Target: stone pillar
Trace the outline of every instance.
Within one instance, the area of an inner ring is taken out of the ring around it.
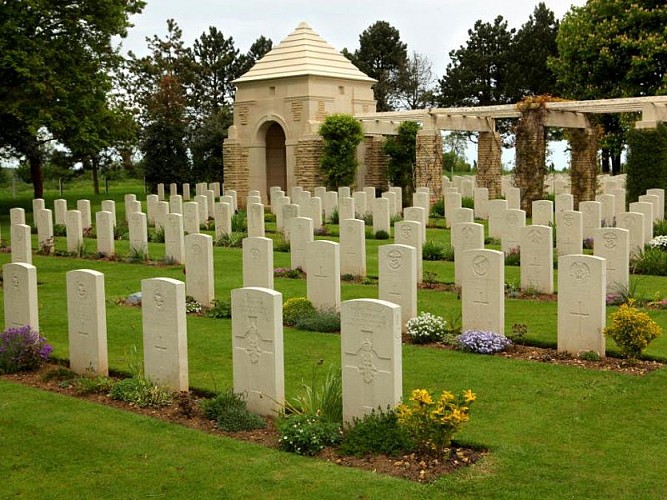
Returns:
[[[248,148],[241,146],[241,144],[234,140],[226,139],[223,144],[224,179],[225,191],[230,190],[235,190],[238,194],[240,200],[246,200],[249,187],[249,164],[248,159],[249,155]],[[184,199],[189,199],[189,192],[187,198],[184,195]]]
[[[479,132],[478,143],[478,152],[476,182],[478,187],[486,187],[489,192],[489,199],[495,199],[501,197],[501,181],[502,177],[501,148],[502,144],[500,134],[496,132]]]
[[[442,198],[442,138],[439,130],[420,130],[417,135],[416,140],[416,187],[428,187],[430,194],[430,200],[433,205]]]
[[[387,189],[388,185],[387,174],[388,156],[384,154],[383,146],[386,139],[382,136],[373,135],[365,137],[363,142],[364,150],[364,161],[365,169],[364,188],[365,186],[378,188],[383,191]]]
[[[596,179],[597,163],[598,136],[595,129],[590,127],[585,129],[572,129],[568,131],[568,137],[571,149],[571,193],[574,198],[574,206],[576,210],[579,206],[579,203],[583,201],[594,201],[597,184]]]
[[[302,187],[304,190],[313,191],[315,187],[322,186],[325,182],[321,173],[320,163],[323,153],[324,146],[322,138],[318,136],[311,136],[299,140],[296,146],[296,162],[295,175],[296,185]]]
[[[543,198],[544,190],[544,180],[546,171],[545,160],[545,149],[546,145],[544,121],[544,108],[540,107],[530,108],[523,111],[515,129],[516,141],[516,164],[515,185],[521,189],[521,209],[527,212],[528,216],[531,216],[532,202]]]

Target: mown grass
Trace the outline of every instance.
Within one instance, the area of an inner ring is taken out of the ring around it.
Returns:
[[[664,403],[665,368],[643,377],[475,355],[407,344],[403,349],[404,395],[416,387],[457,391],[472,388],[478,395],[472,418],[457,438],[461,443],[489,447],[490,455],[474,466],[442,478],[432,485],[420,485],[344,468],[190,430],[112,409],[0,381],[0,475],[0,496],[35,498],[91,497],[116,498],[162,497],[243,498],[254,496],[272,498],[445,498],[491,497],[496,498],[664,498],[667,494],[667,480],[664,476],[667,407]],[[65,274],[70,269],[91,268],[105,273],[110,367],[126,372],[135,355],[141,359],[141,310],[116,303],[140,287],[140,279],[162,275],[184,280],[182,266],[162,266],[35,255],[39,284],[40,323],[58,358],[68,357]],[[191,386],[207,390],[227,389],[232,381],[230,320],[189,316],[188,341]],[[285,328],[286,394],[293,397],[319,360],[335,364],[340,360],[340,336]],[[506,329],[516,322],[528,325],[528,341],[550,346],[556,343],[556,303],[510,299],[506,300]],[[227,299],[232,289],[241,286],[241,249],[215,248],[215,297]],[[420,289],[417,307],[450,318],[460,313],[460,302],[454,293]],[[276,279],[275,287],[287,298],[306,295],[306,280]],[[640,276],[637,291],[651,296],[657,291],[667,291],[667,277]],[[342,283],[342,298],[377,297],[377,286]],[[453,262],[425,262],[425,270],[437,273],[440,281],[453,282]],[[667,335],[656,340],[646,353],[667,361]],[[369,275],[377,274],[377,246],[383,242],[367,240]],[[449,231],[429,229],[429,238],[448,243]],[[274,253],[275,268],[289,265],[289,253]],[[667,311],[650,311],[651,316],[667,330]],[[162,245],[151,243],[149,252],[154,259],[162,256]],[[518,268],[507,268],[506,279],[518,279]],[[127,252],[127,242],[117,242],[120,256]],[[0,265],[9,261],[9,254],[0,254]],[[5,199],[0,219],[7,215]]]

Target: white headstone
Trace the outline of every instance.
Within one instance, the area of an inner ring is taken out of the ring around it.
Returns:
[[[67,204],[67,200],[63,199],[55,199],[54,202],[54,217],[56,225],[65,225],[66,221]]]
[[[161,200],[158,195],[153,194],[149,194],[146,198],[146,211],[147,223],[151,225],[155,225],[156,214],[155,214],[158,202],[162,201]]]
[[[488,220],[488,234],[490,238],[499,239],[502,237],[505,220],[505,213],[507,210],[508,205],[506,200],[498,199],[488,201],[488,211],[489,215]]]
[[[505,190],[505,197],[508,205],[508,209],[512,209],[516,210],[521,209],[521,195],[520,188],[508,186]]]
[[[454,224],[451,231],[451,244],[454,249],[455,265],[455,285],[460,286],[462,282],[463,264],[462,253],[468,250],[479,249],[484,249],[484,226],[481,224],[466,222]]]
[[[471,180],[467,179],[463,179],[461,182],[461,192],[462,198],[473,198],[474,186],[473,182]]]
[[[479,187],[474,189],[474,206],[475,218],[484,220],[488,219],[488,207],[489,195],[488,188],[483,187]]]
[[[196,195],[194,198],[194,202],[198,204],[199,221],[200,225],[207,223],[208,219],[208,198],[204,195]]]
[[[601,206],[601,215],[602,219],[601,222],[602,226],[607,227],[613,227],[615,219],[615,199],[614,195],[608,194],[596,195],[596,201],[600,202]]]
[[[114,200],[103,200],[101,203],[101,211],[106,211],[112,213],[111,218],[114,229],[117,225],[116,212],[116,204]]]
[[[351,192],[350,187],[344,186],[345,187],[340,187],[338,188],[338,192],[339,198],[350,198],[351,196]]]
[[[593,238],[594,231],[601,227],[602,211],[601,203],[596,201],[584,201],[579,203],[579,210],[582,214],[582,224],[583,238],[586,239]]]
[[[77,200],[77,210],[81,212],[82,222],[82,227],[85,229],[92,227],[92,223],[91,206],[89,200]]]
[[[31,231],[31,227],[25,224],[12,224],[10,228],[11,232],[11,263],[23,263],[32,264]]]
[[[474,210],[469,208],[458,208],[453,210],[450,218],[449,218],[451,226],[458,223],[465,222],[474,222]]]
[[[394,228],[394,243],[414,247],[416,252],[417,274],[417,283],[422,283],[423,279],[423,269],[422,250],[424,242],[422,238],[422,229],[423,225],[419,221],[405,221],[396,222]]]
[[[33,265],[25,263],[9,263],[3,265],[3,285],[5,329],[21,327],[28,324],[34,331],[39,331],[37,279],[36,269]]]
[[[290,235],[292,228],[292,223],[295,218],[299,217],[300,213],[300,209],[299,205],[289,203],[284,205],[283,204],[282,219],[283,232],[285,241],[290,242]]]
[[[660,197],[656,195],[645,194],[647,195],[641,195],[637,198],[639,202],[647,202],[653,204],[653,222],[656,222],[662,219],[659,215]]]
[[[426,240],[426,211],[421,207],[406,207],[403,211],[403,217],[405,221],[412,221],[419,222],[421,227],[422,237],[422,241],[425,242]]]
[[[215,201],[216,199],[214,191],[210,189],[208,189],[204,191],[204,196],[206,197],[207,203],[207,213],[209,218],[213,217]]]
[[[113,220],[111,212],[105,211],[96,212],[96,227],[97,249],[97,254],[109,257],[115,255],[115,246]]]
[[[338,311],[340,306],[340,244],[325,240],[317,240],[308,243],[306,254],[308,272],[307,277],[307,297],[318,310],[329,310]]]
[[[249,237],[243,239],[242,245],[243,259],[243,287],[258,287],[272,289],[274,288],[273,256],[273,239],[262,237]]]
[[[547,294],[553,293],[553,227],[541,225],[530,225],[520,229],[521,256],[520,261],[520,286],[522,290],[533,290],[540,293]]]
[[[382,193],[382,197],[387,199],[388,200],[389,210],[390,217],[391,217],[397,214],[397,212],[396,193],[389,191],[384,191],[386,192]],[[356,209],[356,205],[355,203],[355,207]]]
[[[461,253],[463,267],[462,278],[462,331],[471,330],[491,331],[504,335],[504,254],[498,251],[481,249],[483,250],[468,250]]]
[[[144,374],[148,380],[172,391],[189,391],[188,375],[187,330],[185,299],[186,295],[185,284],[180,281],[169,278],[153,278],[141,280]]]
[[[395,201],[396,203],[396,208],[395,215],[399,215],[402,214],[403,208],[402,192],[402,188],[399,186],[393,186],[389,188],[389,191],[395,193],[396,197]]]
[[[155,207],[154,216],[154,223],[156,231],[164,231],[164,226],[166,219],[166,217],[169,212],[169,202],[163,201],[159,201]]]
[[[653,237],[653,204],[646,202],[634,202],[629,204],[629,212],[633,212],[642,213],[644,216],[644,244],[648,243]]]
[[[274,206],[275,213],[276,219],[276,232],[281,233],[284,231],[283,210],[284,206],[290,203],[290,198],[282,195],[276,198]]]
[[[614,214],[617,215],[621,213],[626,211],[626,190],[622,188],[617,188],[610,191],[610,192],[614,197]]]
[[[70,368],[76,373],[108,376],[107,329],[105,301],[104,275],[97,271],[84,269],[70,271],[66,273],[67,293],[68,328]]]
[[[35,213],[35,218],[38,235],[38,248],[43,252],[51,253],[53,250],[54,240],[52,211],[48,209],[42,209]]]
[[[657,210],[657,217],[659,221],[665,219],[665,189],[661,188],[653,188],[651,189],[647,189],[646,194],[659,196],[659,202]]]
[[[521,228],[525,227],[526,215],[525,211],[514,209],[508,209],[505,213],[502,236],[501,234],[501,250],[506,254],[508,254],[514,250],[520,248],[520,232]]]
[[[177,183],[170,183],[169,190],[170,198],[171,200],[171,197],[178,194],[178,187]]]
[[[556,241],[557,253],[559,257],[564,255],[579,254],[583,253],[583,217],[581,212],[568,210],[556,213]]]
[[[130,254],[133,254],[144,259],[148,259],[148,251],[147,228],[146,214],[139,212],[135,212],[130,215],[128,227],[129,227],[129,244]]]
[[[339,235],[340,233],[340,271],[341,275],[366,276],[366,258],[365,235],[365,225],[363,220],[355,219],[345,219],[340,222]]]
[[[291,219],[289,235],[290,241],[291,269],[300,268],[307,273],[307,261],[306,254],[309,243],[313,241],[313,230],[312,219],[305,217],[295,217]]]
[[[183,217],[181,214],[171,213],[166,216],[164,229],[165,233],[165,259],[176,264],[181,264],[185,263],[184,232],[183,225]]]
[[[629,285],[629,257],[630,253],[629,238],[629,231],[621,228],[601,228],[594,231],[594,255],[605,259],[607,276],[606,283],[606,294],[621,293],[627,293]]]
[[[194,234],[199,233],[200,229],[200,213],[199,204],[195,202],[187,202],[183,204],[183,218],[184,230],[186,234]]]
[[[355,210],[355,217],[359,219],[364,219],[368,211],[368,201],[367,194],[363,191],[357,191],[353,193],[353,197]]]
[[[308,215],[313,221],[313,225],[314,231],[322,230],[322,199],[318,197],[313,197],[309,200],[308,211]]]
[[[386,198],[375,198],[372,209],[373,213],[373,234],[376,234],[380,231],[385,231],[388,235],[391,234],[390,217],[390,211],[389,200]]]
[[[601,356],[605,356],[605,342],[603,331],[605,324],[606,260],[599,257],[578,254],[559,257],[558,271],[558,350],[577,354],[581,352],[593,351]]]
[[[574,199],[572,194],[566,193],[562,193],[555,196],[555,212],[574,211]]]
[[[548,200],[534,200],[532,203],[532,224],[535,225],[549,226],[553,225],[554,219],[554,206],[552,201]]]
[[[339,194],[338,201],[338,208],[339,220],[350,219],[355,218],[355,208],[354,199],[350,197],[341,197]]]
[[[401,333],[402,323],[400,306],[386,301],[371,299],[357,299],[343,302],[341,306],[341,350],[343,406],[343,421],[352,422],[354,418],[360,418],[380,408],[394,408],[399,404],[402,396],[402,356]]]
[[[231,222],[232,218],[232,206],[228,203],[219,202],[214,207],[215,237],[216,241],[223,237],[223,235],[231,235],[232,231],[232,226]]]
[[[629,244],[630,254],[636,256],[643,250],[645,243],[645,218],[644,214],[636,212],[626,212],[618,215],[617,226],[619,228],[625,229],[629,231]]]
[[[41,210],[46,209],[45,200],[42,198],[34,198],[32,201],[32,207],[33,219],[35,219],[36,218],[36,214]]]
[[[67,251],[70,253],[79,253],[84,247],[83,230],[81,217],[81,213],[77,210],[68,210],[66,216]]]
[[[20,224],[24,226],[26,222],[25,215],[25,210],[22,208],[16,207],[10,209],[10,225]]]
[[[183,183],[182,186],[182,200],[185,201],[189,201],[191,198],[190,184],[188,183]]]
[[[199,234],[190,234],[184,237],[185,252],[186,292],[196,300],[204,307],[209,308],[214,297],[214,274],[213,251],[213,240],[211,236],[197,233]]]
[[[403,325],[410,319],[417,316],[417,286],[416,251],[412,246],[389,244],[379,246],[378,251],[379,285],[379,299],[394,303],[401,306],[401,316]]]
[[[264,216],[264,206],[260,203],[255,203],[248,205],[247,216],[247,228],[249,237],[265,237]]]
[[[284,408],[284,369],[282,307],[282,294],[273,290],[261,288],[243,288],[232,290],[231,294],[232,308],[232,326],[233,378],[234,392],[246,394],[247,410],[262,415],[274,415]]]
[[[157,186],[157,191],[158,201],[161,201],[165,199],[165,188],[164,183],[158,183]]]
[[[425,225],[429,226],[428,225],[428,218],[430,214],[430,200],[428,188],[424,191],[419,190],[423,188],[417,188],[417,192],[413,193],[413,199],[412,206],[424,208],[426,215]]]
[[[175,195],[170,197],[170,213],[180,214],[183,215],[183,197],[180,195]]]
[[[338,193],[334,191],[326,191],[324,199],[324,206],[325,218],[328,222],[333,215],[334,211],[337,210],[338,204]]]

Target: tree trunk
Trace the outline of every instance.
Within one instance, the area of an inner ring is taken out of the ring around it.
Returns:
[[[34,189],[34,198],[43,198],[43,184],[42,161],[42,157],[39,151],[36,151],[32,154],[27,155],[28,163],[29,161],[31,177]]]
[[[621,153],[619,152],[615,152],[611,155],[612,169],[612,175],[619,175],[621,172]]]
[[[99,157],[95,154],[91,159],[90,164],[91,162],[92,178],[93,182],[94,194],[96,195],[100,194],[98,174],[99,166]]]
[[[610,173],[610,152],[608,148],[602,148],[601,153],[601,171],[604,173]]]

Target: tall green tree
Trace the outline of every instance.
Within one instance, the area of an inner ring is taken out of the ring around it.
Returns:
[[[273,48],[273,44],[272,40],[261,35],[253,43],[246,54],[241,54],[239,57],[237,76],[241,76],[252,68],[253,65]]]
[[[327,116],[320,126],[319,133],[323,139],[324,149],[321,161],[321,169],[328,187],[334,189],[343,186],[353,186],[357,167],[356,150],[358,145],[363,139],[362,124],[351,115],[340,113],[335,113]]]
[[[404,109],[422,109],[432,104],[434,100],[434,79],[431,63],[426,56],[413,52],[400,69],[398,75],[398,92],[396,98],[397,106]]]
[[[387,137],[383,148],[385,153],[389,158],[387,173],[389,182],[394,186],[400,186],[402,189],[403,197],[405,201],[411,200],[416,187],[416,139],[420,126],[417,122],[405,121],[400,124],[397,131],[397,135]]]
[[[119,57],[112,43],[112,36],[125,36],[130,23],[129,16],[140,12],[145,4],[140,0],[121,0],[87,1],[12,0],[0,2],[0,131],[0,147],[7,148],[26,159],[30,166],[35,198],[43,195],[42,165],[43,161],[43,141],[85,142],[90,124],[85,124],[81,117],[91,117],[103,107],[111,87],[110,71],[118,64]]]
[[[359,47],[353,54],[343,48],[342,53],[352,61],[362,72],[378,81],[374,87],[374,96],[377,102],[377,111],[390,111],[394,109],[399,87],[399,70],[407,64],[407,45],[400,40],[400,32],[386,21],[377,21],[363,32],[359,37]]]
[[[440,92],[438,98],[440,105],[448,107],[461,106],[480,106],[513,103],[517,94],[511,80],[512,73],[511,56],[512,40],[515,30],[509,28],[502,16],[497,16],[493,23],[477,21],[472,29],[468,30],[469,39],[465,45],[449,53],[451,61],[448,65],[444,76],[439,81]]]

